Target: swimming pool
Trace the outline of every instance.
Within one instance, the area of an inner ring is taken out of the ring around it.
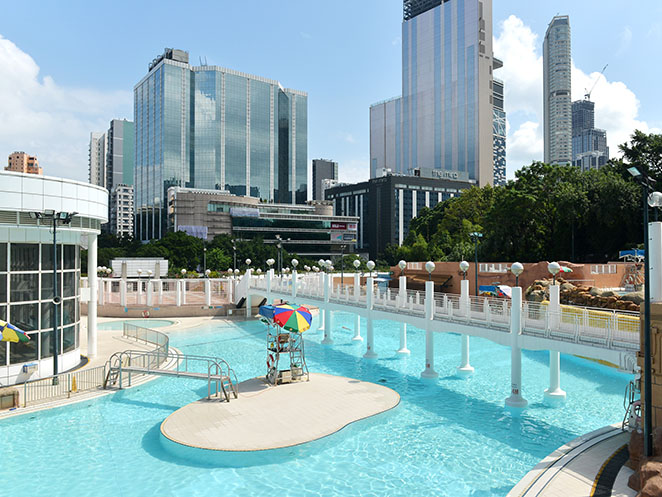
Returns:
[[[397,357],[399,325],[387,322],[375,322],[375,345],[380,357],[376,362],[363,360],[364,343],[351,342],[353,317],[347,313],[336,316],[335,346],[321,346],[321,332],[307,333],[306,352],[310,370],[384,383],[401,394],[401,404],[389,413],[338,432],[316,446],[282,462],[229,468],[178,458],[162,448],[158,426],[172,411],[207,394],[205,382],[163,378],[95,400],[0,421],[0,452],[3,456],[3,492],[14,497],[39,495],[47,491],[51,496],[157,496],[266,495],[326,496],[335,495],[421,495],[503,497],[522,476],[552,450],[582,433],[620,420],[624,388],[631,376],[583,360],[562,355],[562,386],[569,394],[563,408],[547,408],[542,402],[548,376],[548,353],[523,351],[523,394],[531,404],[521,417],[513,417],[502,405],[510,384],[510,349],[485,340],[471,339],[471,361],[477,370],[470,379],[460,379],[453,374],[460,358],[460,336],[447,334],[436,337],[435,360],[440,379],[433,381],[419,379],[424,363],[425,332],[410,328],[408,339],[411,357]],[[265,373],[264,326],[258,322],[211,323],[195,330],[169,332],[172,344],[184,352],[224,356],[242,380]]]
[[[140,319],[111,321],[100,323],[97,326],[98,330],[113,330],[115,331],[123,329],[123,323],[150,328],[160,328],[172,325],[176,322],[169,320],[151,319],[145,318],[147,319]]]

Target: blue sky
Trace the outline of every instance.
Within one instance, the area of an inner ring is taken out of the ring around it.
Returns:
[[[171,1],[127,2],[15,2],[4,5],[0,29],[0,158],[17,149],[38,155],[46,173],[86,180],[89,131],[103,131],[112,117],[132,117],[132,87],[146,72],[148,62],[168,46],[188,50],[195,65],[201,57],[214,64],[279,80],[285,86],[309,92],[309,159],[324,157],[339,161],[341,180],[359,180],[368,177],[369,134],[368,113],[369,104],[401,93],[401,0],[335,0],[331,2],[304,0],[246,0],[239,2],[219,1],[177,2]],[[596,124],[607,129],[611,155],[635,127],[658,131],[662,126],[658,81],[662,78],[657,48],[662,44],[662,2],[639,0],[624,8],[623,2],[594,0],[542,2],[494,0],[493,24],[496,53],[507,64],[496,75],[506,81],[506,108],[509,122],[508,175],[533,159],[541,159],[542,70],[540,63],[542,39],[549,20],[558,13],[571,15],[574,94],[579,99],[605,64],[610,64],[592,94],[596,105]]]

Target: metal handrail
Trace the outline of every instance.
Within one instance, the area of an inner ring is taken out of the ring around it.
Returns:
[[[26,381],[23,385],[23,396],[22,401],[23,407],[27,407],[28,403],[40,401],[53,400],[60,398],[70,398],[72,394],[100,389],[103,383],[105,376],[105,366],[98,366],[93,368],[84,369],[77,371],[55,375],[33,380]]]

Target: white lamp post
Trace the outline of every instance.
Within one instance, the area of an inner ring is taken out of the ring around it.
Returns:
[[[434,262],[430,261],[428,261],[427,263],[426,261],[425,268],[426,270],[429,274],[429,280],[432,281],[432,279],[431,275],[435,268],[435,266]]]
[[[511,272],[515,275],[516,279],[516,282],[515,287],[519,286],[519,277],[522,273],[524,269],[523,265],[518,262],[516,262],[512,264],[511,268]]]
[[[359,259],[355,259],[352,264],[358,272],[358,270],[359,268],[361,263]]]
[[[187,270],[186,269],[182,269],[181,272],[182,277],[186,277],[185,276],[187,272]],[[139,274],[141,271],[142,270],[138,270]]]
[[[463,280],[467,279],[466,278],[466,274],[470,266],[470,264],[466,261],[464,260],[459,263],[459,266],[460,270],[463,274]]]
[[[553,276],[553,284],[556,284],[555,280],[556,276],[560,271],[561,270],[561,266],[556,262],[552,262],[548,264],[548,270]]]
[[[405,260],[400,260],[398,264],[399,269],[400,267],[401,272],[400,276],[402,276],[404,275],[404,271],[406,267],[407,264]]]
[[[297,259],[292,259],[291,262],[292,266],[294,266],[295,271],[297,266],[298,266],[299,262]]]
[[[375,267],[375,265],[374,261],[370,260],[366,263],[366,265],[369,271],[370,277],[372,277],[371,272],[372,274],[372,271]]]
[[[210,269],[206,269],[205,272],[205,276],[208,278],[211,272],[211,270]]]

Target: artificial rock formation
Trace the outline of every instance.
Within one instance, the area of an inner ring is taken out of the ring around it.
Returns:
[[[642,292],[633,292],[620,296],[611,291],[602,291],[596,287],[586,286],[576,286],[560,277],[556,280],[560,287],[560,298],[561,304],[575,305],[618,310],[633,311],[640,311],[639,305],[643,300],[643,296]],[[554,280],[548,279],[535,280],[536,281],[526,289],[525,295],[525,299],[530,302],[541,302],[549,300],[549,287]]]

